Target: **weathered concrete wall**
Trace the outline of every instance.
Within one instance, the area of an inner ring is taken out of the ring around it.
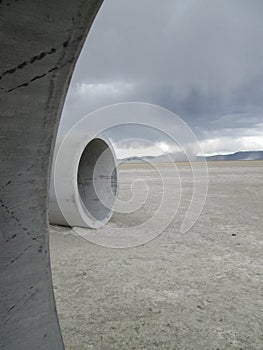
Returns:
[[[1,227],[0,242],[0,349],[59,349],[63,348],[55,307],[50,269],[47,221],[47,203],[51,157],[60,114],[71,75],[80,50],[102,0],[0,0],[0,38],[1,42],[0,69],[0,97],[1,125],[0,156],[1,166],[0,189],[0,223]]]

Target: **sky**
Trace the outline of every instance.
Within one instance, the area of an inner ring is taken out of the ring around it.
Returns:
[[[78,120],[89,113],[107,105],[126,102],[142,102],[154,104],[165,108],[175,113],[187,123],[199,140],[204,155],[228,153],[243,150],[263,150],[263,23],[262,19],[263,7],[263,0],[105,0],[97,16],[83,48],[75,69],[64,108],[60,128],[60,133],[68,129]],[[109,134],[122,157],[157,153],[143,139],[148,139],[166,151],[172,151],[174,147],[165,136],[139,126],[130,128],[124,126],[110,130]],[[164,119],[163,123],[174,123]],[[136,137],[136,142],[131,141]]]

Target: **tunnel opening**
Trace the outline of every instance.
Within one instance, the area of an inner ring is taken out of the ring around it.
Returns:
[[[96,220],[102,222],[106,220],[107,221],[111,215],[115,197],[117,192],[117,176],[115,159],[111,149],[107,143],[103,139],[96,138],[89,142],[86,146],[81,156],[78,167],[77,181],[79,197],[80,197],[80,202],[84,210],[85,214],[90,215]]]
[[[108,223],[113,213],[113,208],[117,193],[118,185],[118,181],[117,162],[114,150],[109,139],[101,135],[97,137],[87,136],[86,131],[81,135],[79,131],[87,128],[78,124],[75,129],[64,139],[59,148],[54,159],[50,192],[49,222],[56,225],[97,229]]]

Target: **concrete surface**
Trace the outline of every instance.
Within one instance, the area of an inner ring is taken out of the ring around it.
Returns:
[[[0,36],[1,40],[0,71],[0,128],[1,132],[0,153],[1,170],[0,181],[0,284],[0,349],[22,350],[41,349],[62,349],[63,345],[58,324],[54,302],[50,270],[47,219],[47,203],[51,157],[61,110],[72,72],[85,38],[102,1],[98,0],[1,0],[0,5]]]
[[[178,229],[191,194],[191,179],[189,167],[183,164],[180,168],[183,184],[183,196],[179,212],[172,224],[158,238],[140,247],[122,250],[105,248],[91,243],[74,235],[72,230],[53,226],[51,230],[51,258],[56,300],[66,349],[123,349],[136,349],[151,350],[155,349],[206,350],[228,349],[245,350],[263,350],[263,292],[262,288],[263,236],[262,212],[263,208],[263,162],[223,162],[209,164],[210,183],[207,201],[202,214],[195,226],[187,234],[181,234]],[[134,225],[147,217],[154,210],[160,197],[160,184],[154,173],[140,165],[135,168],[129,165],[120,172],[120,197],[130,199],[130,181],[134,173],[142,177],[146,174],[152,184],[150,198],[143,209],[131,215],[114,214],[111,221],[112,229],[124,225]]]
[[[94,228],[99,228],[108,222],[112,215],[112,209],[116,195],[117,189],[117,161],[110,141],[102,135],[93,139],[89,134],[90,127],[83,129],[82,125],[78,124],[72,129],[58,146],[54,156],[54,163],[52,167],[52,171],[49,204],[49,219],[50,223],[64,226],[74,226]]]

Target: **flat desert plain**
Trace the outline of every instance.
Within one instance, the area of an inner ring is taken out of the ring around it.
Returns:
[[[120,249],[105,247],[102,240],[100,244],[84,239],[72,229],[55,226],[50,226],[50,241],[53,281],[58,313],[66,349],[124,350],[129,349],[153,350],[157,349],[184,350],[263,349],[263,168],[263,161],[246,161],[242,162],[208,162],[209,185],[205,203],[201,215],[190,230],[182,233],[181,226],[192,197],[193,187],[198,179],[193,180],[190,166],[184,163],[177,164],[179,176],[168,164],[161,164],[162,173],[167,179],[168,193],[165,204],[167,208],[157,220],[163,225],[163,232],[149,239],[156,226],[150,220],[156,213],[162,200],[162,178],[151,166],[140,164],[121,165],[119,171],[119,199],[125,201],[133,199],[137,209],[132,212],[133,204],[127,205],[129,213],[124,212],[114,213],[108,225],[108,236],[121,228],[143,226],[147,240],[136,247]],[[102,234],[104,229],[91,232],[92,237]],[[179,197],[179,206],[176,212]]]

